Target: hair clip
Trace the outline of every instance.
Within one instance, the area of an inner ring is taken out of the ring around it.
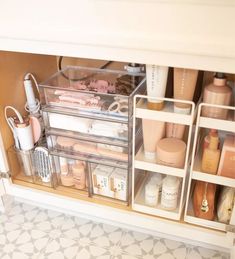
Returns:
[[[123,115],[127,115],[128,113],[128,100],[123,98],[117,97],[114,98],[115,101],[108,107],[108,111],[110,112],[114,112],[119,113]]]

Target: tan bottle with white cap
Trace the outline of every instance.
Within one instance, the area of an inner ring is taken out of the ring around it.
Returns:
[[[217,172],[220,156],[220,150],[218,149],[219,139],[217,132],[210,135],[209,147],[208,145],[208,147],[204,149],[202,160],[202,172],[203,172],[211,174],[217,174]]]
[[[224,105],[229,106],[231,102],[232,93],[232,89],[227,85],[226,76],[222,73],[216,73],[215,78],[214,76],[213,82],[205,87],[203,95],[203,102],[206,103],[216,105]],[[202,116],[220,119],[227,119],[228,115],[228,109],[219,108],[215,107],[205,106],[202,109]]]

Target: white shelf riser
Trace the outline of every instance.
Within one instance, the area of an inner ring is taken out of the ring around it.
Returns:
[[[217,175],[208,174],[201,172],[197,171],[193,171],[192,174],[192,179],[195,180],[203,181],[212,183],[216,184],[230,187],[235,188],[235,179],[225,177]]]
[[[192,223],[190,224],[198,225],[211,228],[216,229],[222,231],[226,231],[226,224],[214,221],[211,221],[203,219],[188,215],[187,214],[184,218],[185,222]]]
[[[189,125],[191,124],[192,119],[191,115],[184,115],[171,112],[158,111],[150,110],[146,109],[136,108],[136,118],[147,119],[151,120],[155,120],[159,121],[176,123],[180,124]]]
[[[158,203],[156,207],[152,207],[147,205],[145,205],[145,199],[144,195],[145,185],[148,178],[146,177],[144,178],[142,182],[132,202],[132,209],[133,209],[140,212],[156,216],[167,218],[174,220],[179,220],[181,216],[183,200],[183,193],[184,181],[180,186],[179,193],[179,197],[177,203],[177,208],[174,210],[166,210],[162,208],[160,203],[161,197],[159,192]]]
[[[235,133],[235,121],[231,121],[221,120],[210,118],[204,117],[200,117],[199,123],[199,127],[205,128],[214,129],[225,131],[231,132]]]
[[[145,170],[159,173],[163,174],[167,174],[179,177],[185,177],[186,173],[186,169],[171,167],[159,164],[156,163],[156,160],[150,160],[146,159],[144,154],[144,150],[143,146],[141,146],[134,159],[133,164],[134,168],[140,169],[141,170]]]
[[[215,221],[206,220],[192,216],[193,214],[193,209],[191,203],[191,196],[192,180],[196,180],[203,181],[219,185],[229,186],[230,187],[235,188],[235,179],[224,177],[218,175],[214,175],[201,172],[201,158],[198,152],[203,152],[197,149],[198,141],[200,137],[200,128],[206,128],[211,129],[211,128],[228,132],[235,132],[235,121],[223,120],[213,118],[209,118],[200,116],[202,108],[205,106],[208,107],[225,108],[229,110],[231,114],[234,112],[235,108],[227,106],[211,105],[202,103],[199,106],[196,125],[195,132],[193,147],[192,155],[192,159],[190,171],[190,175],[187,194],[185,210],[184,221],[189,223],[198,225],[222,231],[226,231],[226,224]],[[235,213],[233,208],[231,222],[235,223]]]
[[[183,178],[185,175],[185,170],[176,168],[163,166],[156,164],[146,162],[138,160],[135,160],[134,165],[135,168],[137,169],[150,171],[158,173],[170,175],[179,177]]]
[[[151,215],[157,216],[160,217],[168,218],[174,220],[179,220],[180,218],[180,213],[163,210],[155,208],[153,208],[139,204],[135,203],[132,206],[133,210],[137,211]]]

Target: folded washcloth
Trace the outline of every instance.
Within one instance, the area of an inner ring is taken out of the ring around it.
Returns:
[[[82,133],[88,133],[91,126],[92,120],[82,118],[78,118],[73,116],[64,115],[62,114],[48,113],[50,127],[60,129],[62,129],[74,131]]]

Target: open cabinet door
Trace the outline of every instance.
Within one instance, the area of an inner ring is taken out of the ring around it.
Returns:
[[[5,177],[7,177],[9,172],[9,169],[6,155],[2,137],[1,132],[0,133],[0,211],[4,211],[3,195],[5,194],[5,190],[2,178]]]
[[[229,224],[227,228],[227,237],[230,239],[231,245],[230,258],[235,258],[235,206],[233,206],[233,209],[231,213],[231,218]],[[234,203],[235,205],[235,200]]]
[[[0,168],[1,176],[5,174],[8,174],[9,170],[6,154],[4,146],[2,136],[0,131]]]

